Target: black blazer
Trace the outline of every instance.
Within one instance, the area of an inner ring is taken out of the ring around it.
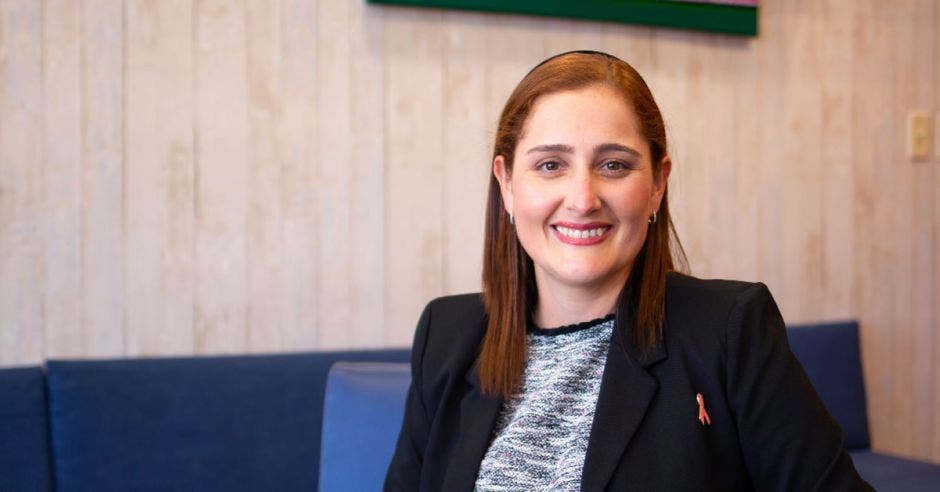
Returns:
[[[646,355],[640,353],[624,327],[617,326],[609,349],[583,469],[582,490],[694,491],[709,490],[872,490],[857,473],[844,447],[842,430],[828,413],[788,345],[783,319],[764,284],[699,279],[671,273],[666,290],[666,321],[662,342]],[[412,384],[408,393],[402,429],[386,479],[385,490],[468,491],[474,487],[480,463],[489,444],[502,400],[484,395],[474,365],[487,322],[479,294],[439,298],[427,305],[418,324],[412,354]],[[702,393],[712,424],[707,426],[699,422],[695,394]]]

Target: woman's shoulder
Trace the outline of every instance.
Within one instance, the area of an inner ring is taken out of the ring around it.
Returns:
[[[445,318],[455,318],[460,319],[477,318],[485,316],[485,309],[481,293],[467,293],[465,294],[451,295],[439,297],[432,300],[427,304],[425,310],[433,313],[438,316]]]
[[[462,366],[471,364],[474,360],[486,328],[487,317],[481,293],[472,293],[440,297],[432,300],[426,305],[419,321],[416,334],[415,345],[424,357],[426,362],[448,365],[456,364]]]
[[[671,272],[668,277],[666,293],[666,302],[667,316],[678,317],[692,317],[702,320],[706,319],[725,320],[736,310],[746,309],[752,305],[761,305],[773,299],[764,283],[719,279],[702,279],[676,272]]]

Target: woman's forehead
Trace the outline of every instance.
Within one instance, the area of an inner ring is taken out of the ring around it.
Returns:
[[[618,143],[634,148],[644,140],[639,131],[635,111],[623,96],[613,89],[602,85],[597,85],[584,88],[553,93],[542,96],[536,100],[522,130],[516,152],[528,152],[532,146],[561,145],[582,147],[586,145],[593,147],[605,143]]]

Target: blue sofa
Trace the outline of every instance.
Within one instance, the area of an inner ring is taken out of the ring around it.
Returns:
[[[321,425],[326,375],[335,361],[407,361],[409,350],[327,352],[277,355],[78,361],[48,361],[44,371],[37,367],[0,370],[0,491],[268,491],[317,490],[319,471]]]
[[[271,355],[118,360],[50,361],[43,367],[0,369],[0,491],[223,490],[318,490],[372,490],[380,484],[397,432],[408,382],[407,349]],[[827,404],[846,430],[848,444],[861,474],[880,490],[940,490],[940,466],[871,452],[855,323],[797,327],[790,331],[791,343]]]

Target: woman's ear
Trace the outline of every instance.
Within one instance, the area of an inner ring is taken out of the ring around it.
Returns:
[[[667,187],[668,179],[670,175],[672,165],[670,157],[667,155],[662,158],[659,172],[654,177],[654,191],[651,205],[653,205],[651,209],[653,211],[658,211],[661,203],[661,201]]]
[[[499,155],[494,158],[493,165],[493,173],[499,184],[502,200],[507,213],[512,214],[513,210],[513,198],[510,172],[506,166],[505,160],[503,156]]]

